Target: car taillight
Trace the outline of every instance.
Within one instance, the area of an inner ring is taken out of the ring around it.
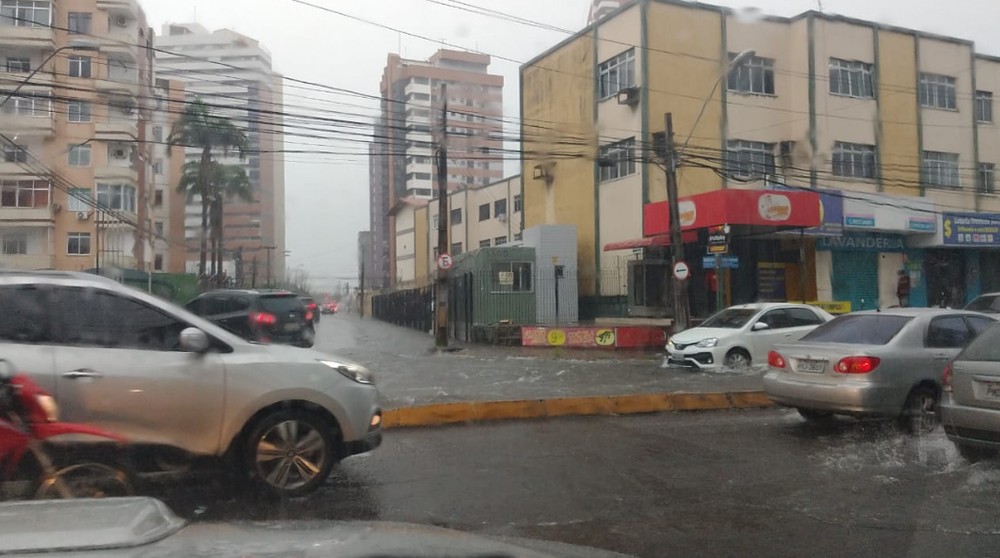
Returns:
[[[834,371],[838,373],[849,374],[866,374],[871,372],[877,368],[880,363],[880,359],[876,357],[860,356],[854,356],[841,359],[834,367]]]
[[[308,311],[308,309],[305,315],[305,319],[306,321],[310,321],[313,319],[314,315],[312,311]]]
[[[250,315],[250,319],[253,324],[260,325],[272,325],[276,323],[276,316],[273,314],[261,312],[257,312]]]
[[[768,364],[770,367],[782,369],[786,367],[786,361],[782,355],[775,351],[770,351],[768,355]]]
[[[942,376],[942,391],[947,392],[952,392],[952,385],[953,365],[950,361],[945,367]]]
[[[315,303],[310,303],[307,308],[311,311],[315,310],[317,308],[317,304]]]

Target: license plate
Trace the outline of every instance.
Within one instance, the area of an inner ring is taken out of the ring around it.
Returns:
[[[290,332],[294,331],[298,331],[300,328],[300,324],[296,323],[288,323],[284,325],[284,330]]]
[[[809,373],[822,373],[825,369],[826,362],[821,360],[810,360],[804,359],[798,361],[796,369],[798,372]]]
[[[991,399],[1000,400],[1000,383],[996,382],[983,382],[985,397]]]

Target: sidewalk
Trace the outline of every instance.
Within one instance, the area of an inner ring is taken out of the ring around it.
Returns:
[[[478,404],[484,402],[522,402],[521,408],[553,399],[576,399],[574,404],[614,413],[616,406],[629,405],[676,408],[679,400],[654,402],[648,396],[670,394],[727,394],[761,391],[761,371],[709,373],[675,368],[664,368],[662,354],[637,352],[459,345],[459,352],[434,353],[432,335],[353,315],[336,315],[323,320],[318,330],[317,349],[336,353],[370,367],[375,373],[384,408],[388,410],[436,405],[439,410],[442,404]],[[480,404],[477,409],[464,411],[469,417],[493,413]],[[550,404],[542,416],[559,414]],[[721,400],[715,399],[710,408],[720,408]],[[607,399],[624,397],[628,403]],[[582,402],[581,398],[591,398],[591,402]]]

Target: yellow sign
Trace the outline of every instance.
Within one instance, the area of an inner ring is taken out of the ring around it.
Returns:
[[[614,330],[610,329],[598,329],[595,334],[595,341],[597,345],[602,346],[610,346],[614,345],[615,341],[615,334]]]
[[[550,330],[547,334],[547,341],[549,345],[554,346],[560,346],[565,344],[566,340],[566,334],[563,330],[556,329]]]
[[[808,302],[808,304],[819,308],[831,314],[845,314],[851,312],[851,301],[814,301],[812,302]]]

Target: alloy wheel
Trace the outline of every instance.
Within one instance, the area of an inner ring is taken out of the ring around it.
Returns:
[[[257,440],[254,457],[254,463],[258,477],[272,487],[281,491],[291,491],[305,486],[321,475],[329,458],[329,450],[326,439],[316,427],[302,420],[290,419],[276,423],[265,431]]]

